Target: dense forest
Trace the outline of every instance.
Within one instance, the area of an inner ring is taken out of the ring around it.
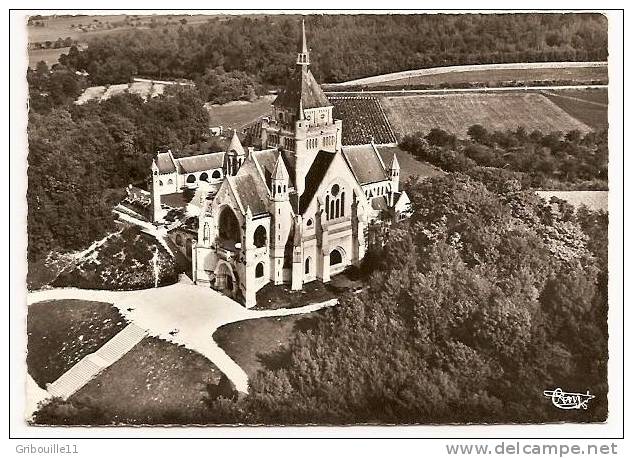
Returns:
[[[598,14],[429,14],[425,15],[318,15],[306,16],[306,26],[311,53],[312,71],[321,83],[338,82],[372,75],[419,68],[451,65],[517,62],[607,60],[607,18]],[[276,87],[283,83],[291,70],[299,33],[298,16],[229,16],[209,19],[207,24],[171,26],[158,29],[124,31],[94,38],[84,50],[73,49],[59,59],[61,63],[75,69],[87,71],[92,84],[109,84],[127,82],[135,75],[163,78],[185,78],[197,80],[210,70],[222,72],[244,72],[243,76],[253,77],[257,85]]]
[[[539,131],[528,132],[522,127],[513,130],[491,132],[481,125],[469,126],[467,139],[458,139],[455,135],[434,127],[425,137],[422,133],[405,136],[399,145],[419,159],[433,164],[447,171],[461,172],[475,178],[480,178],[493,174],[501,175],[507,180],[513,179],[518,181],[524,189],[559,189],[604,190],[608,189],[608,135],[606,130],[588,133],[584,135],[577,131],[543,133]]]
[[[70,251],[86,247],[113,227],[112,207],[121,200],[126,186],[146,179],[152,158],[158,147],[165,145],[178,149],[201,140],[208,130],[208,115],[196,91],[182,88],[172,88],[167,95],[144,102],[138,95],[124,94],[99,103],[95,101],[80,105],[69,103],[78,95],[82,83],[74,73],[63,68],[51,72],[41,64],[36,71],[29,71],[28,78],[31,95],[28,130],[29,153],[28,158],[28,261],[36,261],[52,250]]]
[[[518,191],[519,185],[502,180],[506,189],[501,195],[490,190],[500,184],[484,183],[456,173],[420,182],[411,182],[406,186],[416,210],[412,220],[390,229],[384,248],[371,255],[374,270],[367,291],[344,298],[339,306],[328,311],[309,332],[299,332],[289,348],[270,358],[270,368],[252,379],[250,395],[238,401],[220,398],[211,404],[209,421],[222,423],[279,424],[324,423],[401,423],[603,421],[607,414],[607,214],[575,209],[561,201],[550,207],[531,192]],[[559,385],[580,393],[589,390],[596,395],[589,409],[572,412],[554,409],[542,391]]]

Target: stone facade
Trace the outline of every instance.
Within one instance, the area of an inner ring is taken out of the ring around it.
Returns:
[[[367,249],[367,230],[370,223],[378,219],[399,220],[408,215],[410,204],[405,193],[399,191],[400,168],[395,157],[386,166],[374,144],[351,147],[341,145],[342,122],[333,118],[333,107],[314,79],[309,69],[309,55],[303,28],[298,52],[295,73],[273,104],[272,117],[261,126],[261,150],[244,151],[236,134],[226,153],[222,153],[222,177],[212,186],[205,187],[206,199],[201,199],[197,238],[192,247],[192,265],[193,279],[196,284],[217,289],[251,307],[256,305],[256,292],[267,284],[289,284],[293,290],[301,290],[304,284],[314,281],[328,282],[333,275],[361,262]],[[168,176],[182,189],[182,178],[177,164],[171,167],[166,159],[160,159],[166,166],[160,167],[158,157],[153,164],[154,188],[156,181]]]

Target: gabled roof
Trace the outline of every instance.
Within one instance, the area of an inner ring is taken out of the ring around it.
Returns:
[[[168,173],[172,173],[176,172],[176,165],[175,165],[171,155],[169,152],[164,152],[162,153],[158,153],[155,161],[159,171],[159,173],[163,174]]]
[[[178,165],[179,173],[190,173],[222,168],[225,152],[216,152],[214,153],[186,157],[175,160]]]
[[[347,146],[342,146],[342,152],[354,175],[358,182],[362,185],[387,180],[388,178],[385,172],[384,165],[376,149],[372,144],[367,145]]]
[[[256,178],[250,174],[245,174],[226,178],[232,181],[234,185],[233,188],[236,194],[236,197],[240,202],[245,212],[248,207],[254,216],[267,212],[267,208],[265,203],[263,200],[267,196],[262,196],[259,191],[258,187],[256,183]]]
[[[334,153],[323,151],[319,151],[314,159],[310,168],[305,177],[305,186],[303,194],[300,196],[299,207],[300,214],[303,214],[307,209],[332,162],[336,154]]]
[[[237,175],[225,177],[230,183],[235,196],[244,212],[248,207],[254,216],[268,212],[266,204],[269,194],[269,190],[255,162],[253,155],[250,155],[242,165],[238,171]]]
[[[297,68],[287,83],[285,87],[273,103],[274,106],[288,109],[295,113],[299,114],[300,106],[304,109],[333,106],[327,98],[312,74],[311,71],[304,66],[301,68]]]

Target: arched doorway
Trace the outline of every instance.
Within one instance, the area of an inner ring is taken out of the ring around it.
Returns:
[[[219,243],[221,247],[227,250],[234,251],[236,243],[240,243],[241,239],[241,232],[239,222],[235,214],[230,207],[226,206],[221,210],[218,223],[219,227],[218,231],[219,237]]]
[[[330,266],[335,266],[343,263],[344,256],[342,250],[338,248],[335,248],[330,254]]]
[[[214,289],[220,291],[224,294],[231,297],[234,296],[236,284],[236,279],[233,272],[232,268],[228,264],[224,262],[219,262],[216,268],[215,276]]]

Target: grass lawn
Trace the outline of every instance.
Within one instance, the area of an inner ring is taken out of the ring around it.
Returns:
[[[240,129],[262,117],[271,114],[271,105],[276,96],[272,95],[266,95],[252,102],[232,102],[222,105],[205,105],[209,113],[209,118],[210,126],[223,126],[224,129]]]
[[[144,424],[190,424],[200,420],[207,409],[207,384],[218,384],[221,373],[214,364],[200,354],[177,345],[152,337],[146,337],[129,352],[72,396],[70,400],[97,407],[108,420],[117,423]]]
[[[352,267],[345,271],[332,277],[330,282],[326,283],[316,280],[305,284],[302,290],[296,291],[291,290],[289,285],[278,285],[268,284],[258,291],[256,296],[257,304],[254,308],[256,310],[267,310],[283,308],[293,308],[326,301],[331,299],[338,298],[357,287],[361,287],[365,285],[365,279],[356,268]]]
[[[253,377],[259,370],[276,368],[280,364],[289,343],[298,330],[306,330],[313,327],[316,315],[323,312],[319,311],[311,314],[254,319],[229,324],[220,328],[214,333],[213,338],[224,351],[245,370],[249,377]]]
[[[438,168],[426,162],[416,159],[412,154],[397,147],[377,147],[383,161],[386,165],[390,164],[394,153],[396,154],[401,170],[400,178],[401,176],[401,186],[410,176],[418,176],[421,178],[443,175],[445,172]]]
[[[467,137],[467,128],[475,124],[480,124],[490,130],[498,130],[515,129],[519,126],[523,126],[529,131],[537,129],[543,132],[577,130],[588,133],[590,127],[577,119],[543,94],[531,92],[479,93],[384,97],[382,104],[394,130],[401,135],[419,132],[427,133],[433,128],[440,128],[463,138]]]
[[[35,303],[29,306],[27,318],[27,364],[28,372],[40,387],[45,388],[46,384],[54,381],[85,356],[94,352],[121,330],[127,323],[115,307],[107,303],[78,300],[55,300]]]
[[[608,91],[605,89],[596,89],[594,90],[571,90],[549,91],[545,94],[552,102],[575,118],[594,129],[603,129],[608,127]]]

